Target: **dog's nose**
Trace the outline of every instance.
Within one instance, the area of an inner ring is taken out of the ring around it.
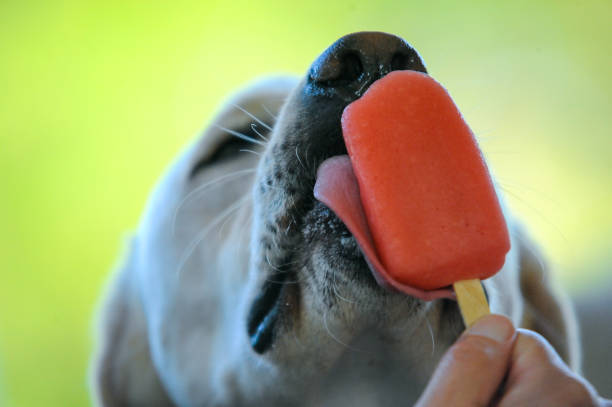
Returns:
[[[309,79],[317,86],[339,95],[346,99],[354,99],[361,96],[370,84],[390,72],[396,70],[412,70],[426,72],[425,66],[417,52],[404,40],[396,36],[379,32],[359,32],[344,36],[331,45],[312,65],[309,74]]]

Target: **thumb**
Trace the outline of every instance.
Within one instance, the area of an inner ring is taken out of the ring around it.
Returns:
[[[479,320],[459,338],[443,356],[416,407],[458,406],[457,407],[480,405],[487,405],[495,395],[508,369],[513,343],[516,333],[512,324],[506,317],[499,315],[488,315]]]

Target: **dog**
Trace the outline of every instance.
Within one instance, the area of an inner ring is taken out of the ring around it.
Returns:
[[[344,107],[362,95],[371,83],[394,70],[427,71],[419,54],[402,38],[379,32],[358,32],[338,39],[314,61],[304,78],[268,77],[249,85],[226,103],[207,130],[173,163],[154,191],[123,261],[108,287],[99,321],[99,339],[91,373],[95,400],[100,406],[367,406],[415,403],[442,354],[465,329],[455,300],[443,299],[428,302],[378,286],[353,236],[331,210],[312,196],[318,167],[327,158],[347,153],[341,134],[340,118]],[[579,357],[574,316],[563,294],[555,290],[548,268],[523,227],[504,206],[512,247],[499,274],[482,282],[493,312],[507,315],[515,324],[541,333],[570,365],[577,366]]]

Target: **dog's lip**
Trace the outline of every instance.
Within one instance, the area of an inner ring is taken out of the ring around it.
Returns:
[[[386,288],[399,291],[408,295],[427,301],[443,298],[456,298],[453,290],[449,288],[443,288],[435,290],[423,290],[400,282],[393,278],[383,265],[376,251],[369,229],[359,196],[359,187],[355,178],[350,160],[346,154],[329,158],[319,165],[314,191],[315,198],[330,208],[347,227],[354,236],[363,255],[378,284]]]
[[[282,291],[287,277],[287,272],[275,274],[274,279],[267,279],[262,286],[258,295],[253,301],[247,319],[247,330],[252,348],[258,353],[262,354],[272,346],[276,326],[280,315],[279,306],[282,295]]]

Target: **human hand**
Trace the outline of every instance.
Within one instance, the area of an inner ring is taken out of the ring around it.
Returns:
[[[491,315],[482,318],[463,334],[442,358],[422,396],[415,407],[470,406],[488,406],[492,405],[500,407],[519,406],[581,406],[612,407],[612,401],[599,398],[595,390],[590,384],[570,370],[543,337],[534,332],[522,329],[515,330],[510,321],[505,317],[498,315]]]

